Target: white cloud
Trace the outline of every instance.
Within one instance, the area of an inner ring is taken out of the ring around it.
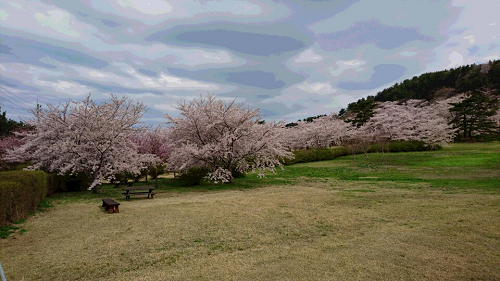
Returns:
[[[156,104],[152,106],[154,106],[154,107],[158,109],[174,112],[179,110],[170,104]]]
[[[474,35],[469,35],[464,37],[463,38],[467,40],[468,40],[469,44],[474,44],[474,43],[476,40]]]
[[[350,70],[361,71],[365,69],[361,66],[366,64],[366,61],[359,60],[355,59],[357,60],[351,60],[347,61],[341,60],[336,63],[337,67],[330,67],[330,74],[333,76],[339,76],[343,74],[346,70]]]
[[[497,60],[499,59],[499,56],[497,55],[491,55],[493,56],[484,57],[483,59],[484,61]]]
[[[23,10],[23,7],[19,4],[15,2],[9,2],[9,5],[13,7],[18,10]]]
[[[464,64],[464,58],[458,51],[454,51],[449,54],[448,59],[450,62],[448,66],[449,68],[452,67],[456,67]]]
[[[294,60],[295,63],[312,63],[320,61],[324,60],[322,56],[315,53],[314,52],[311,48],[309,48],[298,55]]]
[[[88,72],[91,77],[104,78],[110,77],[109,75],[99,71],[92,70]]]
[[[56,91],[56,92],[63,93],[63,94],[76,97],[77,96],[82,96],[86,95],[93,90],[93,89],[77,83],[61,80],[60,80],[56,82],[41,80],[42,81],[38,81],[39,85],[42,85],[46,88],[50,88]]]
[[[219,18],[225,15],[225,19],[237,22],[262,21],[267,17],[269,21],[273,21],[288,15],[288,9],[284,4],[271,3],[259,3],[251,1],[233,1],[229,0],[209,1],[201,1],[195,0],[187,1],[172,1],[168,2],[160,0],[120,0],[116,3],[98,0],[91,0],[90,3],[96,10],[138,20],[148,25],[152,25],[177,19],[198,18]]]
[[[10,15],[4,10],[0,10],[0,19],[4,21],[8,20],[10,17]]]
[[[98,32],[96,28],[80,21],[74,16],[66,11],[49,4],[33,1],[17,0],[15,4],[7,5],[4,7],[10,16],[8,20],[2,20],[2,34],[11,34],[17,36],[28,37],[32,40],[48,41],[52,44],[58,45],[53,41],[54,39],[69,42],[74,42],[80,44],[87,44],[93,36],[93,34]],[[30,34],[19,35],[19,32]]]
[[[324,83],[316,82],[314,83],[304,82],[300,84],[297,87],[305,92],[310,93],[314,93],[320,95],[324,95],[331,94],[337,92],[337,90],[333,88],[331,84],[329,83]]]
[[[34,18],[42,25],[40,26],[46,26],[51,28],[56,31],[68,36],[74,37],[78,37],[81,35],[77,31],[70,26],[70,17],[68,13],[58,9],[54,10],[50,10],[45,13],[41,13],[37,12],[34,14]]]
[[[121,6],[125,8],[131,8],[141,13],[148,15],[154,15],[152,16],[171,13],[173,9],[171,5],[168,2],[160,0],[118,0],[117,3]]]
[[[404,52],[400,52],[400,55],[403,57],[412,57],[416,55],[417,53],[418,55],[418,52],[410,51],[402,51]]]
[[[162,72],[158,80],[162,87],[166,88],[181,89],[199,89],[211,91],[218,90],[220,89],[217,85],[213,84],[204,83],[189,79],[185,78],[175,77],[177,76],[168,75]]]

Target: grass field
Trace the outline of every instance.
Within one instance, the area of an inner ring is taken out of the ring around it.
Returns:
[[[370,154],[368,159],[358,155],[355,162],[351,156],[328,161],[294,165],[261,180],[252,174],[223,186],[206,184],[185,189],[172,179],[161,179],[157,196],[152,200],[140,198],[124,201],[119,189],[103,186],[101,194],[77,193],[58,194],[51,199],[54,206],[16,226],[26,229],[0,241],[0,260],[9,280],[317,280],[500,280],[500,143],[456,144],[439,151],[385,154]],[[121,203],[119,214],[106,214],[100,206],[102,197],[112,197]]]

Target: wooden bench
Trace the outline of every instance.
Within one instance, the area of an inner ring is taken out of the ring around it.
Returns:
[[[119,213],[119,207],[120,203],[118,203],[112,199],[110,198],[104,198],[103,197],[102,202],[103,200],[102,207],[104,207],[106,212],[109,210],[109,213]]]
[[[156,193],[153,192],[154,188],[155,187],[149,187],[145,186],[147,187],[134,187],[122,188],[122,190],[126,192],[121,193],[124,194],[126,199],[130,199],[130,196],[141,195],[145,195],[147,194],[149,199],[150,198],[153,199],[153,197]]]

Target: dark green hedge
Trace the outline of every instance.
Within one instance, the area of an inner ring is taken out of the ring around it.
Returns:
[[[47,174],[42,171],[9,171],[7,172],[0,172],[0,226],[5,225],[10,222],[27,217],[29,213],[35,211],[38,207],[40,203],[45,197],[48,191],[48,183]]]
[[[385,152],[402,152],[421,151],[425,151],[435,149],[439,149],[440,147],[438,146],[434,147],[428,146],[422,141],[413,140],[411,141],[395,141],[388,143],[388,144],[384,149]],[[383,147],[379,144],[375,144],[367,151],[370,152],[381,152]]]
[[[80,191],[85,190],[89,187],[90,183],[86,175],[82,173],[75,175],[71,175],[69,172],[64,175],[59,175],[55,173],[49,173],[48,176],[48,195],[49,195],[55,192],[68,191]]]
[[[286,159],[285,165],[290,165],[299,163],[303,163],[319,161],[330,160],[353,153],[346,148],[342,147],[335,147],[333,148],[313,148],[295,151],[293,151],[295,158],[293,159]],[[426,146],[424,142],[420,141],[394,141],[385,145],[384,152],[401,152],[424,151],[441,148],[439,146],[435,147]],[[370,153],[382,151],[382,146],[379,144],[373,144],[368,150]],[[361,149],[355,153],[358,154],[362,154]]]
[[[285,165],[290,165],[300,163],[304,163],[318,161],[331,160],[338,157],[348,155],[349,151],[343,147],[337,147],[333,148],[312,148],[303,150],[293,151],[294,159],[285,159]]]
[[[198,185],[202,182],[209,171],[207,168],[199,167],[190,167],[185,171],[180,174],[179,179],[185,186],[191,186]]]

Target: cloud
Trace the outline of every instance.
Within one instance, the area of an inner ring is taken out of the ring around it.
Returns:
[[[484,57],[483,59],[484,61],[497,60],[499,59],[499,56],[498,55],[494,55],[492,56]]]
[[[400,78],[404,74],[406,69],[403,66],[391,64],[382,64],[374,67],[374,73],[369,80],[360,82],[351,81],[349,82],[342,82],[338,83],[337,87],[347,90],[369,90],[374,89],[394,81]]]
[[[333,88],[331,84],[329,83],[313,82],[315,83],[306,82],[300,83],[297,87],[305,92],[310,93],[314,93],[320,95],[326,95],[335,93],[337,90]]]
[[[333,76],[338,76],[342,75],[345,71],[350,70],[361,71],[365,69],[362,66],[366,64],[366,61],[360,60],[353,60],[345,61],[341,60],[336,62],[337,67],[331,67],[330,70],[330,74]]]
[[[462,65],[464,61],[464,57],[458,51],[454,51],[449,54],[448,59],[450,62],[448,66],[449,67],[456,67]]]
[[[415,51],[403,51],[399,53],[402,57],[412,57],[416,55],[417,54],[419,53]]]
[[[262,34],[219,29],[205,29],[207,30],[186,31],[173,35],[169,32],[159,32],[148,37],[147,40],[151,41],[168,42],[176,42],[179,44],[199,44],[207,46],[220,47],[245,54],[267,57],[271,55],[279,55],[285,53],[302,49],[305,45],[302,41],[286,36]]]
[[[10,17],[10,15],[4,10],[0,10],[0,19],[4,21],[8,20]]]
[[[246,71],[244,72],[227,73],[225,76],[227,81],[249,86],[256,87],[264,89],[277,89],[282,88],[285,84],[284,82],[276,79],[276,74],[271,73],[263,71]]]
[[[467,40],[468,40],[469,44],[474,44],[474,43],[476,40],[474,35],[469,35],[464,37],[463,38]]]
[[[295,63],[311,63],[318,62],[323,60],[323,58],[322,56],[315,53],[314,52],[311,48],[309,48],[298,55],[294,60]]]
[[[39,82],[42,86],[47,86],[53,89],[58,92],[61,92],[74,97],[88,95],[93,89],[81,84],[69,81],[59,80],[55,82],[49,81],[43,81],[43,80]]]
[[[58,32],[71,37],[80,37],[81,35],[74,29],[70,27],[70,18],[69,14],[61,10],[57,9],[55,10],[51,10],[44,13],[35,12],[34,17],[42,26],[47,26]]]
[[[102,12],[136,20],[151,26],[176,20],[197,19],[209,18],[216,19],[223,17],[227,20],[235,22],[253,22],[265,20],[269,21],[276,20],[285,16],[289,13],[285,5],[264,1],[231,1],[227,0],[213,1],[172,1],[150,0],[146,1],[136,0],[119,0],[115,3],[111,2],[96,0],[91,0],[90,3],[94,9]]]
[[[412,28],[406,28],[387,26],[380,24],[380,22],[376,20],[370,20],[356,23],[347,29],[337,32],[317,35],[318,41],[323,49],[327,51],[339,51],[339,50],[355,48],[367,44],[373,44],[382,49],[394,49],[414,40],[427,41],[433,40],[430,38],[422,35],[416,30]]]
[[[171,13],[173,9],[171,5],[167,2],[159,0],[148,0],[147,2],[140,0],[117,0],[117,4],[124,8],[128,8],[133,9],[141,13],[154,16],[158,15],[167,14]]]
[[[382,4],[378,1],[357,1],[341,12],[334,14],[328,18],[324,19],[320,19],[309,25],[309,29],[316,34],[324,34],[341,32],[353,27],[353,24],[376,22],[381,26],[392,28],[417,32],[424,37],[429,37],[436,39],[439,35],[440,29],[447,27],[447,21],[450,17],[454,17],[460,11],[457,9],[450,9],[448,2],[438,1],[426,1],[425,4],[420,2],[400,1],[391,1],[390,4],[386,3]],[[422,15],[425,15],[425,21],[422,20]]]
[[[25,62],[28,63],[40,64],[46,67],[55,67],[43,62],[43,58],[48,58],[65,64],[69,64],[90,66],[96,68],[103,68],[109,64],[105,61],[82,52],[72,49],[49,44],[49,43],[38,42],[22,38],[5,35],[1,37],[4,45],[10,48],[10,53],[4,57],[7,61]]]
[[[98,31],[93,27],[85,24],[79,21],[71,14],[64,10],[48,4],[29,1],[19,0],[13,5],[5,6],[9,16],[8,18],[0,17],[4,31],[15,30],[30,34],[39,37],[47,37],[68,42],[81,42],[89,39],[85,32],[93,33]],[[19,32],[13,34],[19,36]]]

